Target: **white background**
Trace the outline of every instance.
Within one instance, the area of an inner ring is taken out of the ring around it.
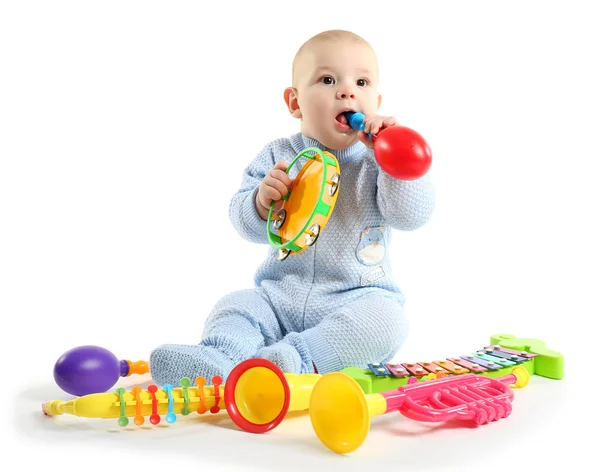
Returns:
[[[159,467],[221,470],[338,468],[342,470],[490,470],[571,465],[594,453],[582,425],[597,428],[592,401],[598,393],[593,341],[598,313],[598,159],[599,99],[598,46],[600,40],[592,2],[327,2],[215,2],[201,7],[199,2],[21,2],[4,2],[0,8],[0,284],[3,462],[16,459],[27,471],[47,467],[64,470],[155,470]],[[382,113],[393,115],[425,136],[433,151],[432,177],[437,191],[437,210],[426,227],[411,233],[396,233],[393,260],[397,280],[406,293],[412,333],[396,359],[400,361],[422,361],[463,354],[483,347],[496,332],[539,338],[565,355],[565,378],[559,382],[536,377],[528,388],[517,391],[511,417],[476,429],[417,424],[395,413],[373,419],[366,443],[350,457],[336,456],[318,442],[306,414],[289,419],[269,435],[250,435],[233,428],[227,418],[187,417],[165,428],[120,430],[115,421],[41,416],[40,403],[68,396],[53,383],[52,368],[61,353],[74,346],[98,343],[122,358],[145,359],[159,343],[197,343],[205,317],[221,295],[252,286],[254,271],[268,249],[242,241],[228,220],[228,205],[245,167],[267,141],[296,132],[300,124],[289,116],[282,99],[296,49],[314,33],[331,28],[350,29],[364,36],[378,50],[382,75]]]

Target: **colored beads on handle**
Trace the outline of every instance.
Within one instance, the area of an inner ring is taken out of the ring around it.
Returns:
[[[163,390],[167,393],[168,399],[168,412],[166,416],[166,421],[171,424],[172,422],[173,424],[176,420],[176,416],[174,412],[174,400],[172,394],[173,387],[171,384],[168,384],[164,385]]]
[[[129,422],[129,421],[126,415],[125,409],[126,407],[126,403],[124,397],[125,392],[126,392],[124,388],[118,388],[115,392],[119,395],[120,401],[120,416],[118,420],[118,424],[122,427],[128,426]]]
[[[219,404],[220,400],[220,392],[219,387],[222,383],[222,377],[220,376],[214,376],[212,380],[214,388],[215,404],[210,408],[210,412],[214,414],[219,412],[220,410]]]
[[[136,408],[136,412],[134,422],[137,426],[143,425],[145,421],[144,417],[142,414],[142,402],[140,396],[141,388],[138,386],[134,386],[131,391],[135,398]]]
[[[160,424],[160,416],[158,413],[158,401],[156,397],[156,393],[158,389],[156,385],[151,385],[148,387],[148,391],[151,395],[152,399],[152,413],[150,417],[150,422],[154,425]]]
[[[180,386],[182,387],[184,399],[184,406],[181,413],[184,416],[190,415],[189,402],[188,386],[189,387],[191,383],[189,378],[185,377],[180,380]]]
[[[206,413],[207,410],[205,404],[204,387],[206,383],[206,381],[203,377],[199,377],[195,379],[195,383],[198,388],[199,397],[200,399],[200,403],[199,407],[197,411],[198,414],[202,414]]]

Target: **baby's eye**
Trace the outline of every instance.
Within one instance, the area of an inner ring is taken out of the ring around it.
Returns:
[[[325,76],[321,78],[320,81],[321,82],[327,85],[332,85],[336,82],[335,81],[331,76]]]
[[[366,79],[358,79],[357,84],[360,87],[365,87],[368,83]]]

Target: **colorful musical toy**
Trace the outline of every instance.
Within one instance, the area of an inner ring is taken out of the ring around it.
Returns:
[[[163,414],[168,423],[174,423],[178,414],[187,415],[194,411],[203,414],[207,412],[216,413],[225,409],[235,424],[245,432],[262,433],[272,430],[291,412],[308,410],[317,383],[322,382],[314,402],[325,402],[323,386],[333,381],[320,374],[300,374],[282,373],[278,367],[267,359],[251,358],[237,365],[229,375],[225,386],[220,377],[213,378],[210,386],[202,376],[196,379],[193,386],[188,378],[180,380],[180,387],[150,385],[145,391],[135,386],[129,392],[120,387],[116,392],[91,394],[67,401],[57,400],[46,402],[41,408],[47,416],[66,414],[90,418],[118,418],[121,426],[129,425],[129,418],[133,418],[136,425],[144,424],[144,416],[149,416],[151,424],[158,424]],[[386,392],[425,382],[436,382],[431,385],[463,389],[464,385],[475,385],[472,389],[485,391],[499,386],[494,380],[504,383],[514,382],[518,388],[530,374],[557,379],[563,378],[563,358],[560,353],[547,349],[542,341],[534,339],[524,339],[504,334],[491,336],[491,344],[473,353],[432,362],[412,363],[372,363],[367,370],[355,367],[342,369],[343,381],[338,379],[328,394],[334,402],[350,401],[362,408],[361,412],[369,411],[369,402],[382,404],[381,397],[365,397],[367,411],[362,400],[353,397],[349,400],[341,400],[342,391],[345,398],[356,393],[357,388],[365,395]],[[452,379],[465,378],[464,383],[437,383],[444,378]],[[323,434],[322,415],[315,418],[316,427]],[[357,435],[352,438],[355,447],[359,446],[364,438]],[[406,392],[428,392],[427,398],[431,398],[431,390],[410,389]],[[481,384],[472,379],[473,375],[486,381]],[[497,399],[502,402],[513,397],[502,396]],[[435,418],[443,418],[443,414],[437,414]],[[415,400],[414,393],[407,396]],[[436,408],[442,408],[442,403],[438,403]],[[350,387],[347,378],[352,380]]]
[[[282,373],[280,369],[269,360],[260,358],[251,358],[237,365],[229,375],[227,383],[223,385],[221,377],[217,376],[212,378],[212,385],[208,385],[203,377],[196,378],[193,387],[189,378],[182,379],[179,387],[175,388],[171,385],[164,385],[161,390],[155,385],[150,385],[145,391],[136,385],[129,391],[119,387],[113,392],[90,394],[67,401],[59,400],[48,401],[42,405],[42,411],[48,416],[55,416],[65,414],[89,418],[118,418],[118,424],[123,427],[129,425],[129,418],[134,418],[134,423],[139,426],[145,423],[144,417],[149,417],[150,424],[157,425],[161,420],[161,415],[165,415],[166,423],[175,423],[177,415],[187,416],[195,410],[199,415],[209,412],[214,414],[226,409],[230,417],[240,429],[253,433],[264,433],[278,426],[290,411],[301,411],[308,408],[310,395],[315,384],[322,376],[318,374],[300,374]]]
[[[423,379],[427,377],[436,376],[462,375],[471,373],[492,378],[509,375],[513,368],[519,365],[525,368],[531,374],[553,379],[562,379],[564,374],[564,359],[561,353],[548,349],[543,341],[531,338],[518,338],[511,334],[497,334],[490,337],[490,344],[477,351],[465,354],[438,360],[426,362],[376,362],[368,364],[367,368],[353,367],[346,368],[341,371],[353,378],[365,393],[378,393],[397,388],[408,384],[411,378]]]
[[[286,173],[290,171],[295,163],[303,156],[308,159],[294,179],[288,192],[281,200],[280,208],[274,213],[276,201],[271,204],[267,220],[267,233],[270,244],[278,250],[277,258],[281,261],[285,259],[292,253],[298,254],[314,244],[329,220],[337,199],[341,173],[338,161],[331,153],[323,151],[315,147],[310,147],[299,153],[288,166]]]
[[[419,133],[407,127],[397,125],[383,129],[376,135],[368,134],[373,143],[373,150],[375,158],[384,171],[396,178],[403,180],[413,180],[422,177],[429,171],[432,161],[432,154],[429,145]],[[359,112],[346,112],[344,114],[351,128],[358,130],[364,130],[365,125],[364,121],[365,115]]]
[[[277,251],[277,259],[282,261],[292,254],[299,254],[314,244],[325,227],[332,213],[337,199],[341,173],[340,166],[335,156],[316,147],[311,147],[305,149],[295,156],[285,172],[289,173],[298,160],[303,157],[308,159],[292,182],[291,187],[281,201],[272,201],[267,219],[267,235],[270,243]],[[420,178],[428,172],[432,161],[432,153],[428,144],[420,134],[409,128],[402,126],[393,126],[384,129],[376,135],[369,135],[373,142],[375,158],[384,171],[396,178],[404,180],[412,180]],[[349,125],[354,129],[365,130],[364,113],[348,111],[345,115]]]
[[[147,362],[143,361],[132,362],[128,360],[118,360],[113,353],[102,347],[91,345],[85,345],[70,349],[61,355],[54,365],[54,378],[58,386],[64,391],[76,396],[80,396],[107,391],[114,386],[120,377],[125,377],[135,374],[144,374],[149,372]]]
[[[354,451],[360,447],[368,435],[371,419],[375,416],[397,411],[411,419],[424,422],[442,422],[454,419],[469,421],[481,425],[509,416],[512,411],[512,404],[514,394],[509,385],[519,388],[526,386],[529,381],[529,372],[522,366],[514,367],[511,374],[495,378],[482,377],[472,373],[458,376],[442,377],[425,382],[419,382],[382,393],[365,394],[357,383],[349,376],[341,372],[327,374],[315,384],[310,400],[309,411],[311,422],[316,435],[326,447],[339,454],[346,454]]]

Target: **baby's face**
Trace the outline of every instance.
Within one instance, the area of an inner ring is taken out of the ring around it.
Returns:
[[[357,131],[350,128],[342,114],[347,111],[357,111],[367,115],[378,110],[380,102],[380,96],[377,91],[378,83],[378,68],[377,59],[371,48],[363,43],[347,41],[323,41],[303,52],[296,69],[296,83],[299,112],[302,122],[302,134],[317,140],[330,149],[344,149],[358,142]]]

